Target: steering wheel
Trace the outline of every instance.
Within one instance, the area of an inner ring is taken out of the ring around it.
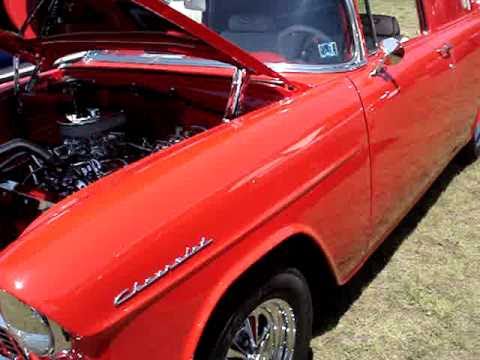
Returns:
[[[332,44],[333,40],[322,31],[311,26],[301,25],[298,24],[290,26],[281,31],[278,36],[278,45],[280,53],[287,58],[287,59],[309,64],[317,64],[325,62],[326,58],[321,56],[318,44],[324,44],[322,43]]]

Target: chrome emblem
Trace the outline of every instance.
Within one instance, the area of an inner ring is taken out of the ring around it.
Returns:
[[[139,293],[151,285],[156,282],[181,265],[208,246],[213,243],[213,239],[202,237],[200,243],[191,247],[186,247],[184,254],[178,257],[170,263],[165,265],[163,268],[141,282],[135,282],[131,288],[126,288],[115,297],[113,302],[115,306],[119,306],[131,299]]]

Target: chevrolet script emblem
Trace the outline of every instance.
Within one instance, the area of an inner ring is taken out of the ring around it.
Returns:
[[[181,265],[208,246],[213,243],[213,239],[202,237],[200,243],[194,246],[186,248],[184,254],[178,257],[170,263],[166,265],[154,274],[141,282],[135,282],[131,288],[125,289],[117,295],[114,299],[114,305],[118,307],[127,301],[131,299],[139,293]]]

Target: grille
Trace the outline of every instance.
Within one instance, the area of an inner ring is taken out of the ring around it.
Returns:
[[[15,340],[6,332],[6,330],[0,327],[0,359],[23,360],[27,360],[27,359]]]

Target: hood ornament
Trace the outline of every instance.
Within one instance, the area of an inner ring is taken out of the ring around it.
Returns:
[[[186,247],[184,254],[176,258],[171,263],[167,264],[151,276],[140,282],[136,282],[129,288],[127,288],[122,291],[115,297],[113,302],[116,308],[134,297],[139,293],[151,285],[159,280],[194,256],[208,246],[213,243],[213,239],[202,237],[200,243],[191,247]]]

